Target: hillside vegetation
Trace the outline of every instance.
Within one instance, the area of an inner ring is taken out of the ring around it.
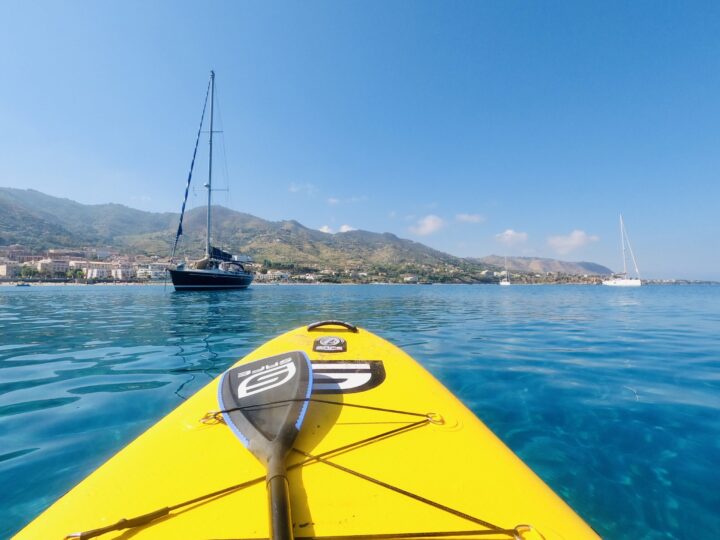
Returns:
[[[462,259],[389,233],[377,233],[359,230],[332,234],[310,229],[295,221],[273,222],[218,206],[213,208],[213,244],[233,252],[246,254],[269,268],[307,269],[312,271],[353,272],[367,272],[377,275],[412,274],[435,281],[472,282],[488,280],[482,270],[503,268],[504,259],[495,255],[479,259]],[[0,245],[19,243],[36,250],[53,248],[102,247],[116,250],[122,253],[167,256],[171,251],[179,216],[173,213],[150,213],[115,204],[85,205],[66,199],[53,197],[33,190],[0,188]],[[531,273],[557,272],[571,274],[610,274],[610,269],[591,263],[569,263],[547,259],[514,258],[508,258],[509,269],[516,272]],[[179,246],[178,256],[193,258],[201,257],[204,246],[206,212],[204,208],[195,208],[186,213],[184,221],[184,235]]]

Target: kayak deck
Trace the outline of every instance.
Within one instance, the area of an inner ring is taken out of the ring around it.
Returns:
[[[299,328],[270,341],[246,356],[239,364],[291,351],[304,351],[313,362],[315,386],[299,436],[287,461],[295,538],[415,538],[420,537],[481,538],[570,539],[598,538],[597,534],[486,427],[462,403],[403,351],[366,330],[327,324],[314,329]],[[225,424],[218,409],[218,378],[194,395],[81,482],[19,533],[16,538],[62,538],[73,532],[109,529],[120,520],[155,513],[156,519],[124,524],[137,526],[104,532],[98,538],[235,538],[258,539],[268,537],[268,514],[264,466],[246,449]]]

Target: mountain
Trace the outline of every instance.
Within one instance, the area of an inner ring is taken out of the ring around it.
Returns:
[[[611,275],[613,271],[608,268],[598,264],[590,262],[568,262],[545,258],[527,257],[507,257],[507,266],[509,271],[514,272],[536,274],[554,273],[574,275]],[[505,262],[505,257],[495,255],[491,255],[481,258],[472,260],[485,265],[504,268]]]
[[[294,220],[273,222],[218,206],[213,208],[214,230],[214,244],[230,251],[247,254],[270,267],[340,271],[370,271],[377,274],[411,273],[426,276],[439,274],[452,275],[459,281],[476,281],[486,279],[480,273],[487,267],[430,248],[422,244],[401,238],[389,233],[377,233],[360,230],[331,234],[308,228]],[[183,227],[185,231],[177,254],[192,257],[201,257],[204,244],[206,215],[204,209],[196,208],[186,214]],[[172,230],[158,231],[141,235],[125,236],[116,239],[128,250],[138,253],[169,253],[175,230],[174,225]]]
[[[167,213],[153,213],[137,210],[118,204],[84,205],[68,199],[53,197],[34,190],[24,190],[9,188],[0,188],[0,244],[21,243],[35,249],[46,249],[50,247],[72,247],[80,245],[98,245],[113,244],[116,237],[121,234],[140,234],[155,230],[166,229],[177,223],[177,214]]]
[[[477,259],[462,259],[389,233],[377,233],[360,230],[331,234],[308,228],[293,220],[273,222],[215,205],[213,209],[213,244],[233,252],[247,254],[268,267],[296,269],[362,272],[372,272],[378,275],[416,274],[421,277],[457,282],[472,282],[493,280],[482,271],[504,267],[504,258],[494,256]],[[0,188],[0,245],[19,243],[36,250],[55,248],[104,247],[124,253],[168,256],[171,251],[179,216],[174,213],[156,213],[141,211],[117,204],[84,205],[68,199],[52,197],[34,190]],[[591,263],[569,263],[547,259],[515,258],[507,258],[512,271],[532,273],[559,272],[569,274],[610,274],[610,269]],[[178,257],[200,258],[204,248],[206,213],[204,208],[196,208],[187,212],[184,219],[184,234],[178,248]]]
[[[423,277],[443,275],[450,281],[469,282],[487,280],[482,273],[485,267],[388,233],[380,234],[361,230],[332,234],[310,229],[293,220],[273,222],[215,205],[213,209],[213,244],[233,252],[247,254],[271,267],[299,269],[361,272],[370,271],[380,275],[410,273]],[[144,212],[116,204],[84,205],[68,199],[52,197],[34,190],[0,188],[0,245],[19,243],[36,250],[44,250],[55,247],[105,247],[128,253],[166,256],[171,253],[179,214]],[[206,217],[205,208],[196,208],[187,212],[184,219],[184,234],[179,245],[178,255],[197,259],[203,254]]]

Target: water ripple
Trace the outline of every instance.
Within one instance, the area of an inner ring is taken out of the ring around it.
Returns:
[[[280,332],[321,319],[344,319],[369,328],[407,350],[464,401],[494,431],[606,538],[665,538],[720,537],[718,490],[707,488],[720,482],[720,287],[645,287],[630,292],[600,287],[381,286],[375,287],[257,287],[238,292],[178,294],[156,287],[93,287],[35,287],[28,291],[0,290],[0,486],[0,538],[11,534],[114,453],[247,352]]]

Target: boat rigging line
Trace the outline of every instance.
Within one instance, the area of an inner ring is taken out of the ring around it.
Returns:
[[[206,94],[195,144],[186,185],[177,232],[174,243],[171,257],[174,258],[179,238],[183,233],[183,221],[185,209],[187,201],[198,148],[209,96],[212,82],[212,78],[208,83]]]

